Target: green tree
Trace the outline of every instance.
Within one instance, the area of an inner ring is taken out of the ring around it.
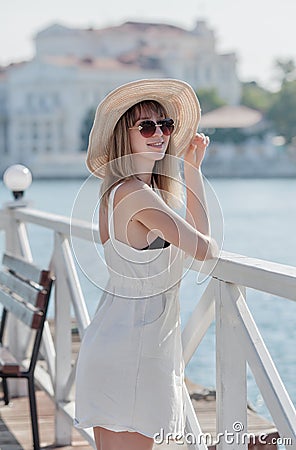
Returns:
[[[221,99],[217,92],[215,88],[210,88],[212,89],[202,89],[198,90],[197,94],[201,107],[202,113],[204,114],[210,111],[225,105],[227,103],[222,99]]]
[[[296,135],[296,80],[292,81],[285,81],[282,86],[280,90],[276,95],[273,104],[267,114],[267,117],[273,122],[275,129],[278,133],[286,138],[287,143],[289,144]]]
[[[296,68],[294,60],[290,59],[277,59],[275,62],[275,67],[278,73],[278,77],[283,86],[284,83],[295,80],[296,76]]]
[[[84,118],[82,123],[80,136],[81,138],[81,151],[86,151],[88,147],[88,142],[89,136],[93,123],[95,115],[96,109],[94,108],[90,108],[87,112]]]
[[[264,113],[269,110],[273,102],[275,94],[257,84],[254,80],[250,82],[246,82],[242,83],[242,87],[241,104],[246,106],[260,111]]]

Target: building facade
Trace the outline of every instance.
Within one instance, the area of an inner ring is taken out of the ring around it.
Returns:
[[[178,78],[189,82],[196,91],[206,88],[215,88],[221,97],[229,104],[238,104],[240,96],[240,85],[236,72],[236,59],[234,54],[224,55],[217,54],[214,34],[204,22],[198,22],[193,30],[189,31],[170,25],[128,22],[123,25],[96,30],[92,29],[85,30],[68,28],[60,25],[53,25],[37,34],[35,39],[36,53],[32,60],[21,64],[13,64],[1,70],[0,75],[0,150],[1,158],[0,167],[2,171],[11,163],[22,163],[32,168],[33,173],[42,176],[51,175],[76,176],[75,167],[80,167],[77,172],[86,170],[83,163],[87,142],[83,137],[83,128],[90,113],[107,93],[116,87],[126,82],[142,78],[161,78],[165,77]]]

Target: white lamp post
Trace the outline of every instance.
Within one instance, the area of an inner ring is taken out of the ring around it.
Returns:
[[[12,191],[13,195],[16,200],[22,199],[25,190],[31,185],[32,181],[32,174],[28,168],[20,164],[9,166],[4,173],[3,177],[3,181],[7,188]]]

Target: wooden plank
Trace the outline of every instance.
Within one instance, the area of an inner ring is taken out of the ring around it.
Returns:
[[[7,407],[0,403],[0,448],[4,450],[33,450],[32,438],[28,396],[27,397],[13,398],[12,402]],[[54,441],[54,410],[55,412],[54,402],[42,391],[36,391],[39,420],[40,442],[40,447],[54,450],[59,448]],[[68,446],[63,447],[63,450],[91,450],[92,448],[75,429],[73,429],[72,440],[72,444]]]
[[[3,290],[8,291],[8,290],[13,292],[33,305],[39,308],[43,309],[46,304],[46,291],[39,287],[37,288],[38,285],[34,286],[12,274],[11,273],[2,271],[0,274],[0,289],[2,284]]]
[[[5,230],[7,225],[8,220],[7,213],[6,209],[1,209],[0,212],[0,231]]]
[[[239,287],[228,285],[229,298],[229,312],[232,308],[231,314],[237,317],[239,321],[238,326],[241,333],[237,333],[237,338],[244,353],[254,376],[258,387],[273,419],[282,437],[291,438],[294,443],[296,440],[296,411],[274,364],[245,301],[242,295],[238,298],[236,293]]]
[[[58,349],[55,360],[55,401],[57,405],[61,402],[70,400],[66,396],[67,381],[71,372],[72,367],[71,360],[71,347],[72,343],[71,326],[71,295],[67,278],[65,274],[64,248],[69,245],[68,239],[64,236],[56,233],[54,245],[54,259],[53,263],[57,281],[55,292],[55,337],[54,335],[55,348]],[[71,426],[66,420],[59,408],[56,413],[55,442],[61,445],[68,445],[71,441]]]
[[[211,280],[203,293],[194,310],[191,314],[182,333],[182,340],[183,356],[185,365],[187,365],[203,338],[206,332],[214,319],[215,314],[214,293],[214,286],[215,280]]]
[[[18,238],[20,249],[20,253],[18,254],[21,254],[25,260],[31,263],[33,262],[33,257],[31,249],[28,235],[27,230],[27,225],[23,222],[18,221],[16,225],[17,238]],[[8,251],[8,249],[5,250]]]
[[[68,239],[65,239],[61,248],[64,266],[65,273],[68,283],[68,287],[70,291],[70,295],[78,326],[80,335],[82,337],[86,328],[90,324],[90,319],[81,287],[74,260],[70,244]]]
[[[15,358],[9,351],[7,348],[0,346],[0,371],[4,374],[14,374],[18,375],[20,372],[20,366],[18,362]],[[1,374],[0,372],[0,376],[1,378]]]
[[[211,272],[212,277],[228,282],[266,292],[276,296],[283,297],[296,301],[296,267],[248,257],[243,255],[235,254],[222,251],[217,263]],[[209,273],[213,263],[206,261],[202,263],[196,260],[188,262],[185,261],[185,266],[190,263],[190,269],[198,271],[202,269],[205,273]]]
[[[29,304],[27,304],[23,301],[18,300],[7,293],[0,290],[0,301],[5,308],[14,315],[25,324],[34,329],[38,329],[41,323],[43,313]]]
[[[100,240],[97,225],[96,227],[91,223],[83,220],[70,218],[65,216],[55,214],[32,209],[30,208],[15,209],[12,213],[16,219],[24,222],[31,223],[50,229],[62,234],[69,236],[69,235],[87,240],[88,241],[94,241],[100,243]]]
[[[208,395],[208,390],[203,386],[196,384],[186,378],[186,383],[194,409],[197,416],[204,435],[205,435],[208,448],[212,450],[216,449],[217,436],[216,419],[216,414],[217,404],[215,399],[215,395]],[[276,450],[277,448],[272,439],[279,436],[274,424],[269,421],[248,407],[247,410],[247,428],[246,430],[250,436],[251,442],[249,448],[250,450],[255,448],[259,450],[266,448],[269,450]],[[266,435],[266,444],[262,442],[261,437]],[[254,440],[256,440],[256,446],[252,445]],[[232,429],[228,431],[233,431]]]
[[[217,406],[217,431],[223,436],[217,446],[217,450],[229,450],[229,445],[224,434],[225,430],[231,433],[235,431],[236,443],[236,450],[247,450],[248,445],[242,438],[247,429],[247,391],[246,368],[246,360],[245,355],[241,350],[241,344],[237,336],[238,318],[229,311],[229,298],[228,283],[223,283],[217,280],[215,292],[216,306],[216,383],[217,394],[216,396]],[[241,293],[238,289],[234,289],[230,292],[236,295],[236,299],[240,297]]]
[[[20,257],[16,257],[11,254],[5,253],[3,257],[3,265],[7,267],[13,271],[20,274],[25,278],[38,284],[40,280],[40,269],[33,264],[28,262],[24,258]]]
[[[190,446],[191,449],[200,450],[208,450],[202,431],[199,421],[195,412],[186,386],[184,386],[183,391],[185,405],[186,411],[187,417],[186,415],[185,434],[190,435],[197,437],[197,441],[193,440]]]

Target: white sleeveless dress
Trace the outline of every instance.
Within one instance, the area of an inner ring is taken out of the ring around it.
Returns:
[[[179,290],[183,267],[184,252],[171,244],[163,249],[137,250],[115,238],[113,220],[113,201],[115,192],[121,183],[111,190],[108,206],[108,218],[109,238],[104,245],[104,254],[110,277],[93,319],[85,332],[82,342],[77,363],[76,380],[76,400],[74,424],[78,428],[103,427],[113,431],[124,431],[137,432],[152,438],[159,432],[183,435],[185,423],[184,386],[184,363],[182,353],[180,321]]]

